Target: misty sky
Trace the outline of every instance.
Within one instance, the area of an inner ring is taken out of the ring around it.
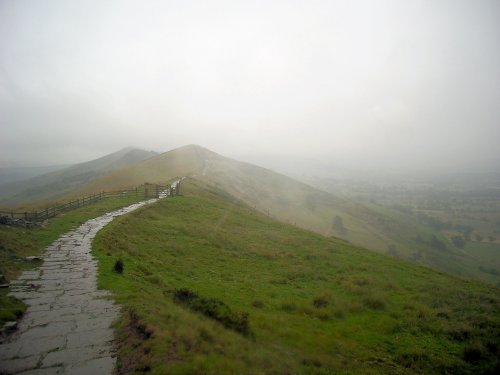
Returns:
[[[358,1],[233,1],[82,1],[0,0],[0,166],[19,164],[65,164],[95,158],[130,145],[163,152],[193,142],[223,154],[242,158],[295,156],[332,161],[342,164],[391,167],[468,169],[479,165],[499,169],[500,161],[500,0]]]

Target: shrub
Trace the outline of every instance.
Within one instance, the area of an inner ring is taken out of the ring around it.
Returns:
[[[467,345],[466,345],[463,351],[463,357],[465,361],[470,362],[477,362],[483,358],[485,353],[485,350],[482,344],[478,342],[473,342]]]
[[[463,237],[461,236],[452,236],[451,239],[451,241],[455,247],[462,248],[464,248],[466,243]]]
[[[386,304],[384,299],[382,297],[373,295],[367,295],[363,300],[363,304],[367,307],[376,310],[381,310],[385,309]]]
[[[354,280],[354,283],[359,286],[366,286],[372,283],[370,281],[368,278],[362,278]]]
[[[296,305],[293,303],[283,303],[281,306],[281,310],[285,311],[286,312],[294,312],[296,309]]]
[[[451,312],[447,310],[439,310],[436,314],[436,316],[443,319],[450,320]]]
[[[317,308],[323,308],[328,306],[329,304],[329,302],[326,297],[322,296],[317,296],[313,301],[313,306]]]
[[[331,319],[331,316],[328,311],[322,310],[321,310],[316,313],[317,318],[323,321],[326,321]]]
[[[429,358],[427,354],[421,349],[410,349],[400,354],[395,358],[396,362],[407,368],[416,369],[423,369],[427,367],[429,363]]]
[[[472,329],[469,325],[465,323],[457,322],[449,329],[448,333],[454,340],[459,341],[465,341],[469,339],[470,339],[472,333]]]
[[[265,303],[260,300],[255,300],[252,302],[252,306],[256,308],[263,308]]]
[[[341,319],[345,317],[345,312],[342,310],[339,309],[335,310],[334,314],[335,318]]]
[[[195,292],[185,288],[173,290],[173,297],[174,301],[221,323],[225,327],[238,332],[246,336],[251,336],[252,334],[249,324],[248,314],[234,312],[223,302],[214,298],[207,298],[201,297]]]
[[[139,337],[143,340],[146,340],[151,338],[153,334],[153,330],[149,327],[148,327],[143,323],[142,323],[140,318],[134,310],[130,309],[129,312],[129,320],[128,325],[130,329],[130,331],[135,333]]]
[[[122,260],[120,259],[115,262],[113,269],[115,273],[122,274],[124,269],[124,264]]]

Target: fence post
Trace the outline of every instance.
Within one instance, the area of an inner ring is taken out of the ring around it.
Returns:
[[[25,212],[24,215],[25,216],[25,220],[27,220],[28,216],[27,212]]]

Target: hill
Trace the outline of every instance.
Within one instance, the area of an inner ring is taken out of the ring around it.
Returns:
[[[199,146],[191,145],[164,153],[138,164],[128,166],[93,181],[77,191],[81,194],[104,190],[113,190],[134,186],[146,182],[154,183],[163,182],[178,176],[190,176],[214,185],[243,201],[250,206],[275,218],[327,235],[334,235],[384,252],[390,239],[370,222],[366,216],[373,215],[369,210],[354,204],[348,200],[320,190],[273,171],[246,163],[227,158]],[[341,220],[341,228],[336,222],[337,218]]]
[[[249,206],[275,219],[317,232],[326,236],[338,237],[367,248],[381,252],[388,252],[402,258],[459,275],[476,278],[495,284],[500,282],[499,274],[478,272],[479,267],[490,269],[491,265],[487,257],[479,258],[471,256],[449,242],[445,236],[427,223],[418,221],[398,210],[373,204],[362,204],[348,198],[326,192],[273,171],[260,167],[228,158],[196,145],[190,145],[161,154],[137,164],[130,165],[93,181],[75,192],[81,194],[105,190],[114,190],[138,185],[147,182],[153,183],[164,182],[178,176],[190,176],[220,189],[242,201]]]
[[[471,246],[460,248],[450,241],[450,234],[441,231],[426,220],[419,220],[401,210],[377,204],[327,192],[267,169],[228,158],[196,145],[189,145],[133,163],[128,163],[136,159],[126,149],[106,157],[31,180],[30,188],[10,200],[24,203],[37,199],[67,198],[96,192],[131,188],[146,183],[163,183],[179,176],[190,176],[218,188],[239,199],[249,206],[275,219],[331,237],[337,237],[365,247],[458,275],[474,278],[494,284],[500,284],[500,273],[491,259],[495,251],[495,245],[471,250]],[[142,153],[143,158],[149,156]]]
[[[143,161],[157,154],[154,152],[131,148],[130,147],[91,161],[78,164],[59,170],[26,180],[0,186],[0,204],[3,206],[25,205],[32,202],[57,199],[72,193],[81,186],[99,177],[128,165]]]
[[[184,180],[183,196],[161,201],[150,207],[117,219],[99,233],[94,243],[94,253],[98,256],[100,268],[99,284],[102,288],[114,290],[117,300],[126,307],[117,327],[119,340],[118,373],[150,372],[154,374],[174,373],[237,374],[316,374],[349,373],[379,374],[448,373],[461,374],[496,373],[499,368],[500,302],[498,288],[472,282],[360,248],[338,239],[332,239],[279,222],[257,212],[218,188],[196,180]],[[123,273],[113,272],[113,266],[120,258],[124,267]]]
[[[6,167],[0,168],[0,186],[13,183],[29,179],[41,175],[45,174],[68,167],[70,165],[61,165],[57,166],[51,166],[29,167]]]

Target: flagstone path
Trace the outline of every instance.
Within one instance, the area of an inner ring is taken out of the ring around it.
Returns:
[[[0,374],[21,374],[25,375],[44,374],[111,374],[115,365],[115,350],[111,325],[118,316],[119,307],[115,305],[106,291],[97,290],[97,261],[91,256],[91,243],[97,232],[116,217],[158,200],[152,199],[117,210],[88,221],[78,228],[63,235],[47,248],[43,257],[43,263],[39,268],[25,272],[15,281],[11,283],[11,294],[28,305],[28,309],[18,325],[17,331],[0,344]],[[169,192],[162,192],[161,197],[167,196]]]

